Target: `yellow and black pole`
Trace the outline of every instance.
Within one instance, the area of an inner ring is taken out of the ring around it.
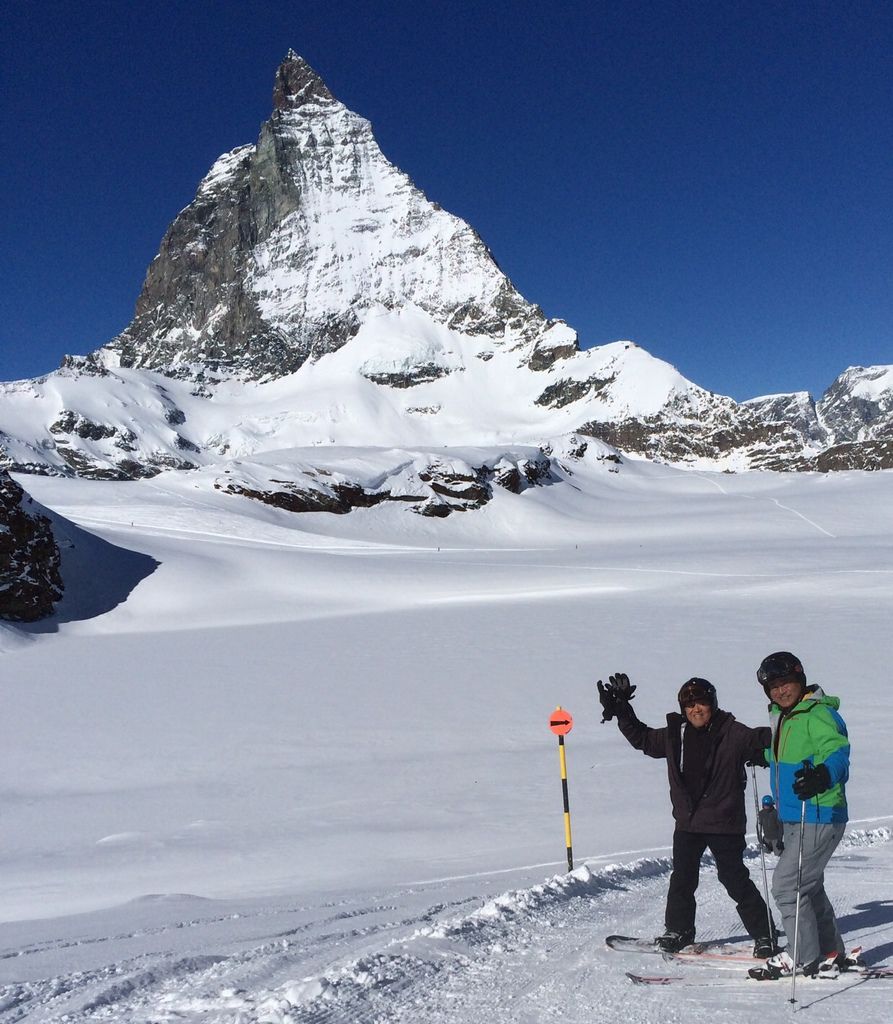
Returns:
[[[571,731],[573,724],[573,716],[559,705],[550,717],[550,730],[558,736],[559,754],[562,788],[567,861],[569,871],[573,871],[573,860],[566,759],[564,736]]]

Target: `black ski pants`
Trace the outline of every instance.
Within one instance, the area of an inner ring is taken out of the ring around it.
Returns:
[[[755,938],[769,935],[769,917],[766,905],[742,860],[746,845],[744,834],[713,834],[678,831],[674,833],[673,848],[673,864],[666,907],[665,924],[668,931],[694,934],[696,907],[695,893],[699,882],[700,859],[707,848],[714,855],[719,880],[733,900],[746,931]]]

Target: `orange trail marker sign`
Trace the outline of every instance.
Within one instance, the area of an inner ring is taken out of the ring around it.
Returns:
[[[559,736],[563,736],[570,732],[573,727],[573,716],[566,710],[559,706],[556,710],[550,717],[549,726],[552,732]]]
[[[564,708],[558,706],[549,718],[549,729],[558,736],[559,753],[562,787],[566,847],[568,870],[573,871],[573,861],[566,760],[564,737],[573,727],[573,716]]]

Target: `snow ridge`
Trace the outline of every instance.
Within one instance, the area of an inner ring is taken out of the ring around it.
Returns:
[[[548,927],[548,915],[575,901],[591,900],[668,873],[673,868],[670,857],[649,857],[622,864],[611,864],[594,871],[584,866],[525,889],[512,890],[495,897],[470,913],[415,930],[405,938],[392,940],[384,950],[353,960],[317,976],[289,983],[260,1003],[257,1020],[277,1024],[291,1024],[323,1020],[374,1020],[378,1003],[409,988],[428,986],[441,974],[479,969],[481,961],[507,948],[525,944],[524,930]],[[893,837],[893,830],[885,828],[848,831],[841,844],[842,849],[857,849],[889,843]],[[750,858],[758,857],[757,844],[749,845]]]

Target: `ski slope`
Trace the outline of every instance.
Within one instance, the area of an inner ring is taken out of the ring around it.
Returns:
[[[612,1021],[646,1024],[680,1021],[789,1021],[791,982],[756,983],[737,972],[698,965],[667,965],[659,956],[610,952],[602,941],[607,934],[635,926],[645,934],[657,933],[670,864],[666,854],[615,864],[589,864],[531,885],[500,891],[495,877],[432,882],[377,891],[350,890],[313,900],[214,901],[185,895],[147,897],[116,909],[53,922],[35,922],[7,927],[0,959],[3,980],[0,1008],[4,1020],[54,1021],[107,1020],[137,1022],[179,1021],[295,1024],[418,1020],[438,1024],[491,1020],[499,1024]],[[879,828],[849,832],[827,873],[848,941],[863,945],[871,963],[893,954],[893,906],[878,893],[891,891],[891,829]],[[796,1008],[817,1021],[837,1021],[842,1013],[870,1021],[888,1020],[892,980],[863,980],[849,974],[833,982],[799,981]],[[702,939],[747,939],[711,865],[706,865],[699,897]],[[698,985],[684,988],[632,988],[626,971],[689,976]],[[522,883],[529,870],[509,872],[511,879]],[[751,846],[748,861],[757,870],[758,855]]]
[[[765,720],[765,700],[753,674],[763,654],[783,647],[799,653],[810,678],[840,698],[853,743],[850,836],[833,861],[827,882],[849,945],[864,944],[871,962],[893,961],[893,788],[888,779],[892,708],[885,689],[891,644],[893,474],[698,474],[627,460],[618,472],[583,466],[568,486],[499,493],[484,509],[435,521],[383,506],[342,516],[294,515],[202,487],[200,475],[176,474],[125,484],[28,477],[20,481],[64,522],[68,593],[55,619],[28,631],[0,626],[4,671],[3,773],[0,791],[0,1021],[232,1022],[355,1021],[728,1021],[789,1019],[786,993],[775,984],[634,990],[623,974],[670,966],[603,949],[607,933],[657,934],[661,927],[672,828],[664,767],[631,750],[612,724],[601,725],[594,680],[622,669],[636,682],[639,717],[658,726],[686,677],[701,675],[717,684],[721,704],[750,725]],[[885,982],[867,982],[854,989],[803,987],[801,1006],[817,1021],[855,1012],[871,1024],[889,1019]],[[546,720],[558,703],[575,714],[567,750],[577,872],[566,875],[556,744]],[[708,866],[699,896],[699,938],[742,938],[740,923]]]

